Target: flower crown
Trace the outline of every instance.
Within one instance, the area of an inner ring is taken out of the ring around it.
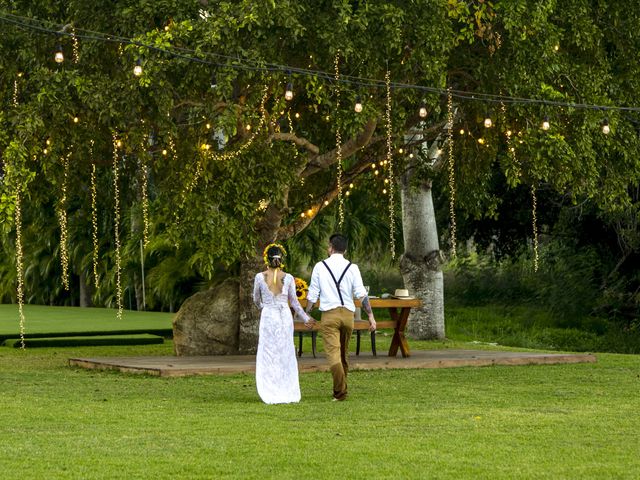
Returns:
[[[267,245],[263,251],[263,260],[266,266],[269,266],[268,256],[267,253],[270,248],[275,247],[279,248],[282,253],[283,257],[284,256],[288,255],[284,247],[280,244],[274,243],[270,243],[272,244]],[[285,265],[284,262],[281,262],[280,268],[284,269]]]

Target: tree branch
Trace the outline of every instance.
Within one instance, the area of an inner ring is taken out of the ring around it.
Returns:
[[[302,216],[292,223],[281,227],[278,232],[277,238],[286,239],[294,236],[308,226],[318,214],[322,210],[328,206],[338,195],[337,179],[336,182],[320,199],[310,206],[309,210]],[[350,169],[343,174],[342,179],[342,185],[348,184],[367,169],[372,162],[372,159],[383,153],[376,151],[369,155],[364,156]]]
[[[359,150],[368,145],[371,139],[377,125],[377,119],[372,119],[367,122],[362,131],[341,145],[342,158],[345,159],[349,157]],[[313,157],[301,173],[301,177],[305,178],[319,171],[326,169],[337,161],[338,150],[336,148],[328,152]]]
[[[304,137],[299,137],[292,133],[282,133],[278,132],[272,134],[269,138],[269,140],[284,141],[289,141],[294,143],[300,147],[305,149],[315,155],[319,154],[319,147],[313,144]]]

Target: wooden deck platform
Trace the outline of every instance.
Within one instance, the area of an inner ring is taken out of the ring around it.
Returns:
[[[381,356],[374,357],[370,354],[350,355],[350,370],[444,368],[470,366],[514,365],[581,363],[596,363],[596,357],[591,354],[558,354],[527,352],[445,349],[424,351],[413,350],[409,358]],[[166,356],[123,357],[69,358],[69,365],[90,369],[100,369],[117,370],[128,373],[140,373],[168,377],[198,375],[215,375],[245,373],[255,373],[255,356],[206,356],[188,357]],[[328,367],[324,357],[302,356],[299,360],[299,372],[320,371],[327,371]]]

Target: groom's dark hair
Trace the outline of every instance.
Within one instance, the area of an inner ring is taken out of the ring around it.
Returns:
[[[347,238],[343,235],[339,233],[335,233],[330,237],[329,241],[333,249],[337,253],[343,253],[347,250],[348,242]]]

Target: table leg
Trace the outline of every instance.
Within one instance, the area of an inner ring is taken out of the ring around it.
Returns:
[[[402,307],[399,312],[397,308],[389,308],[390,316],[396,325],[390,347],[388,355],[394,357],[397,355],[398,348],[400,348],[403,357],[410,357],[410,352],[409,347],[404,333],[406,328],[408,318],[410,311],[410,307]]]

